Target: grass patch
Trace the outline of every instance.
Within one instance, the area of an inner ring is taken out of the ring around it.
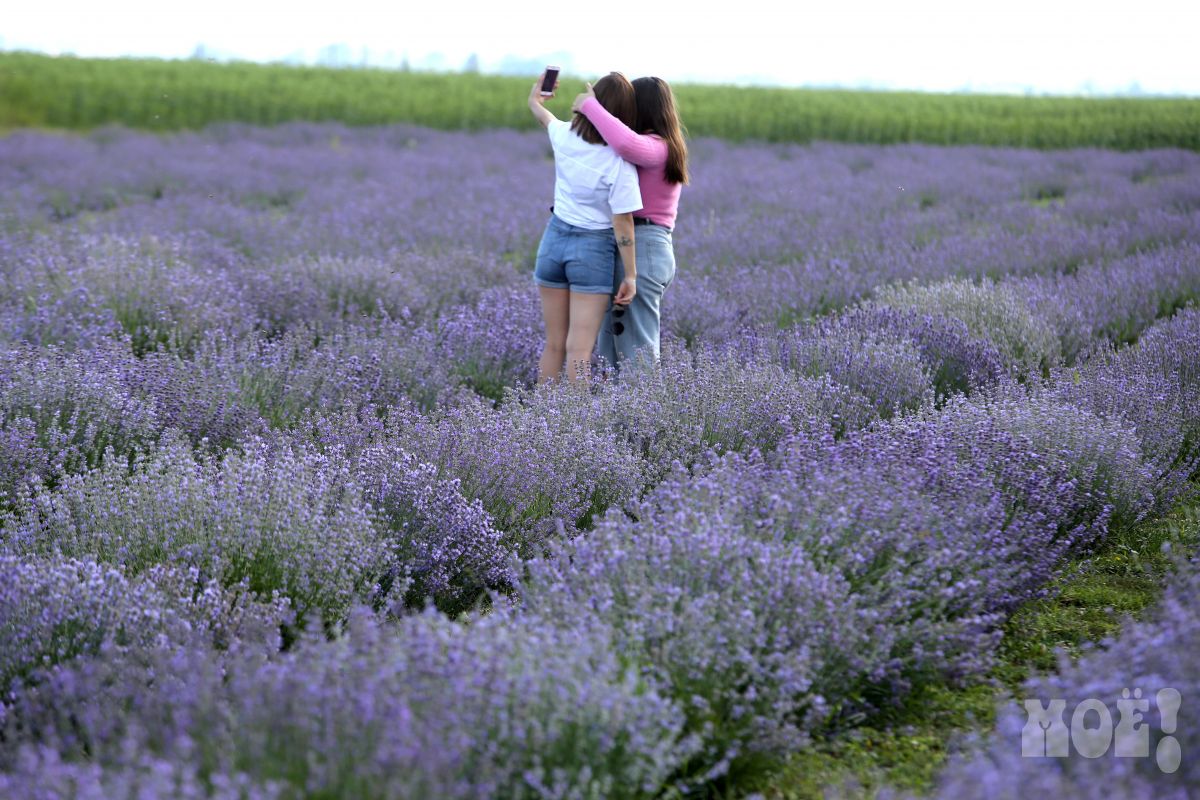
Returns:
[[[1066,186],[1059,184],[1046,184],[1034,188],[1030,193],[1029,200],[1033,205],[1043,207],[1051,205],[1059,205],[1064,201],[1066,193]]]
[[[768,798],[796,800],[834,796],[871,797],[884,785],[917,792],[929,790],[955,739],[968,731],[987,731],[994,725],[997,702],[1007,694],[1017,696],[1024,682],[1034,673],[1055,670],[1059,651],[1076,660],[1088,645],[1116,634],[1128,617],[1138,619],[1158,601],[1173,565],[1173,552],[1185,552],[1200,545],[1200,495],[1181,502],[1167,516],[1116,532],[1093,554],[1070,563],[1051,597],[1026,604],[1007,621],[996,667],[983,679],[964,688],[925,686],[912,693],[898,708],[877,715],[849,732],[815,740],[811,747],[794,755],[744,789],[747,793],[756,791]]]

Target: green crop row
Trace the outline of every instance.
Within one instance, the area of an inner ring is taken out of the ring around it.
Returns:
[[[89,59],[0,52],[0,129],[30,126],[82,129],[113,123],[159,130],[195,128],[222,121],[270,124],[293,120],[338,120],[354,126],[402,122],[447,129],[528,128],[531,122],[523,100],[534,78],[239,63],[218,64],[200,60]],[[877,143],[915,142],[1057,148],[1089,146],[1123,149],[1170,147],[1200,150],[1200,98],[1098,98],[1011,96],[689,85],[676,86],[681,113],[691,135],[796,142],[820,140]],[[566,75],[551,108],[562,116],[583,81]]]

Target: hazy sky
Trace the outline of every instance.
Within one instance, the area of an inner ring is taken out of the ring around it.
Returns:
[[[818,4],[728,0],[724,2],[568,3],[524,0],[468,3],[449,0],[379,3],[349,0],[309,7],[296,3],[209,0],[201,4],[185,0],[56,2],[11,2],[0,21],[0,48],[95,56],[139,55],[178,58],[192,55],[199,44],[218,58],[316,61],[326,46],[343,43],[351,60],[393,66],[405,58],[415,68],[460,69],[474,53],[482,72],[497,71],[516,62],[563,61],[565,82],[617,69],[631,75],[656,74],[671,80],[948,90],[1124,93],[1136,84],[1143,92],[1200,95],[1200,66],[1195,36],[1200,27],[1200,0],[1142,0],[1135,2],[1030,0],[934,2],[927,0],[863,0]]]

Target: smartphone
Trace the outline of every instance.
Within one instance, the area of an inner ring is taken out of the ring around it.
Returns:
[[[540,92],[541,96],[549,96],[553,95],[555,85],[560,71],[559,67],[553,66],[546,66],[545,75]]]

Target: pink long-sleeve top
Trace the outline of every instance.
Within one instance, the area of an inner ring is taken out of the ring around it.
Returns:
[[[588,98],[580,108],[581,113],[590,120],[610,147],[625,160],[636,165],[643,206],[641,210],[633,212],[634,217],[649,218],[653,223],[674,229],[682,184],[666,181],[665,168],[669,154],[667,142],[655,134],[637,134],[610,113],[594,98]]]

